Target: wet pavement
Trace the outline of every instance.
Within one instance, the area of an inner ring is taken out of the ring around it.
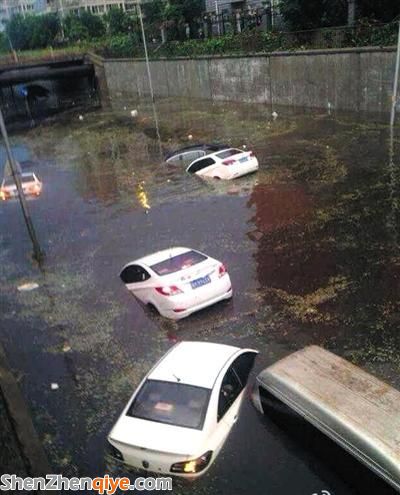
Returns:
[[[17,201],[0,203],[1,338],[33,415],[33,420],[55,471],[68,475],[89,475],[124,472],[107,463],[104,456],[105,437],[138,383],[151,366],[176,340],[206,340],[260,349],[254,373],[289,353],[308,344],[320,344],[360,365],[399,388],[400,257],[398,248],[399,202],[399,128],[391,142],[389,130],[380,117],[293,112],[278,108],[278,119],[271,119],[271,109],[261,105],[198,102],[166,99],[157,103],[159,130],[155,129],[150,105],[114,99],[112,109],[86,113],[81,121],[77,113],[63,114],[57,121],[11,137],[16,155],[26,169],[34,167],[44,184],[42,196],[28,202],[45,258],[39,266],[32,261],[30,245]],[[361,468],[361,476],[342,468],[328,445],[310,444],[308,436],[293,436],[269,418],[260,418],[247,399],[239,421],[215,464],[203,478],[191,484],[175,483],[174,493],[253,494],[315,494],[327,489],[331,495],[365,493],[392,493]],[[128,292],[117,277],[120,269],[126,262],[171,245],[185,245],[205,252],[227,264],[234,288],[234,298],[178,322],[169,322],[142,307]],[[261,163],[259,173],[230,182],[207,180],[187,175],[181,168],[163,165],[159,153],[190,143],[188,135],[194,136],[191,142],[219,141],[253,150]],[[40,287],[30,292],[17,292],[18,285],[32,281]],[[134,120],[129,112],[137,107],[139,116]],[[59,389],[51,391],[51,383],[58,383]]]

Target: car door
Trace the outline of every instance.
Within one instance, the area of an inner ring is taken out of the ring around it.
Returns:
[[[206,157],[208,158],[204,158],[197,160],[190,165],[186,170],[187,172],[192,174],[195,173],[199,175],[208,175],[211,170],[212,170],[213,166],[216,163],[214,159],[210,157]]]
[[[233,360],[229,365],[216,385],[217,389],[217,402],[215,414],[216,418],[214,436],[212,441],[215,451],[218,452],[222,447],[233,426],[236,422],[239,416],[240,408],[244,398],[249,375],[253,367],[255,359],[258,353],[257,351],[248,349],[243,349],[241,353],[235,356]]]
[[[123,269],[120,274],[121,279],[129,290],[134,293],[134,295],[144,302],[146,302],[146,294],[149,289],[150,282],[151,276],[143,267],[137,264],[127,264]]]

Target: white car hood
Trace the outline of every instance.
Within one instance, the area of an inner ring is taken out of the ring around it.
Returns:
[[[167,453],[171,453],[189,456],[197,452],[204,440],[204,434],[202,430],[180,427],[166,424],[153,421],[145,420],[124,415],[117,422],[110,433],[109,438],[126,445]]]

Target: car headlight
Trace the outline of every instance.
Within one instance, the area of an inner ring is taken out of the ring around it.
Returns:
[[[208,451],[197,459],[181,462],[175,463],[171,466],[170,471],[177,473],[197,473],[205,469],[209,464],[212,457],[212,451]]]
[[[125,460],[124,459],[122,453],[113,445],[109,442],[108,441],[106,451],[108,455],[121,461]]]

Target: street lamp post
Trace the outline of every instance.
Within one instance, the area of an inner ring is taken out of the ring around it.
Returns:
[[[155,106],[155,100],[151,72],[149,61],[147,45],[146,36],[145,32],[141,7],[141,0],[139,0],[137,4],[138,8],[138,12],[140,23],[141,29],[144,48],[146,64],[149,85],[151,97],[153,113],[157,136],[160,152],[161,157],[162,155],[161,139],[159,131],[159,126],[157,112]]]
[[[395,121],[395,115],[397,102],[398,84],[399,75],[400,57],[400,18],[398,22],[399,23],[398,36],[397,50],[396,61],[394,81],[393,89],[392,102],[391,112],[390,125],[393,126]]]

